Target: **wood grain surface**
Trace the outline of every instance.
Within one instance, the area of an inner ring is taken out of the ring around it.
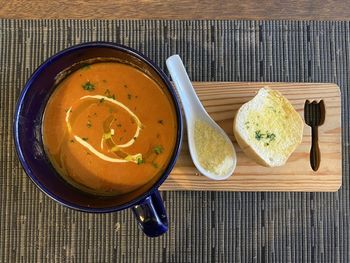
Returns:
[[[222,191],[302,191],[321,192],[337,191],[341,185],[342,177],[341,132],[341,104],[340,89],[336,84],[304,83],[261,83],[199,82],[194,84],[197,93],[204,106],[213,119],[224,129],[233,141],[237,154],[237,166],[233,175],[228,180],[220,181],[214,181],[202,176],[194,166],[190,158],[186,136],[187,130],[184,130],[184,139],[181,153],[173,172],[161,187],[161,190],[199,190]],[[326,115],[324,124],[319,127],[319,143],[321,154],[321,161],[319,170],[315,172],[310,168],[309,155],[311,143],[311,128],[305,124],[303,140],[284,166],[272,168],[259,166],[247,157],[241,150],[234,139],[232,128],[234,114],[242,104],[253,98],[258,89],[266,85],[279,91],[285,95],[304,119],[304,100],[324,100],[326,108]]]
[[[224,0],[220,1],[204,0],[180,0],[176,1],[170,0],[124,0],[116,1],[112,0],[96,1],[74,0],[51,1],[35,0],[28,1],[24,0],[0,0],[0,18],[33,19],[252,19],[256,20],[265,19],[330,20],[349,20],[350,6],[346,1],[326,0],[290,1],[268,0],[270,1],[249,0],[243,1],[235,0]]]

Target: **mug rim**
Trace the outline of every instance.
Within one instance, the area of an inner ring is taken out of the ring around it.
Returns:
[[[173,87],[169,79],[159,66],[144,54],[130,47],[121,44],[110,42],[97,41],[93,42],[87,42],[71,46],[60,51],[51,56],[44,61],[40,65],[31,75],[25,84],[17,101],[14,114],[13,133],[16,152],[22,166],[26,174],[37,187],[45,194],[53,200],[66,207],[83,212],[96,213],[107,213],[114,212],[126,209],[138,204],[154,192],[157,191],[160,186],[167,178],[174,167],[182,146],[183,126],[183,118],[181,112],[179,100]],[[20,114],[23,104],[27,97],[26,95],[31,88],[33,83],[40,75],[45,68],[67,54],[78,51],[85,48],[110,48],[125,52],[139,59],[144,63],[151,67],[161,79],[165,85],[173,102],[176,116],[177,128],[177,136],[174,149],[171,157],[166,168],[163,173],[153,185],[145,192],[125,204],[103,208],[91,208],[87,206],[78,205],[73,202],[65,200],[58,195],[51,192],[36,178],[25,158],[22,151],[19,132],[19,122]]]

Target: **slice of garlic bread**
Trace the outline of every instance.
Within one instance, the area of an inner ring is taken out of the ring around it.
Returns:
[[[286,98],[282,96],[280,92],[266,88],[260,88],[258,93],[253,99],[242,105],[236,114],[233,129],[236,140],[246,155],[250,157],[259,164],[272,167],[284,165],[289,157],[301,142],[303,135],[303,120]]]

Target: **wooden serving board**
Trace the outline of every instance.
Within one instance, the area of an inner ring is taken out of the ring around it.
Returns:
[[[341,104],[340,89],[336,84],[324,83],[260,83],[198,82],[193,84],[200,99],[210,115],[227,133],[233,141],[237,154],[237,165],[233,175],[229,179],[222,181],[211,180],[200,174],[193,164],[189,153],[187,139],[187,130],[184,128],[184,138],[181,152],[176,165],[171,174],[161,187],[160,190],[245,191],[290,191],[327,192],[336,191],[340,188],[342,180],[341,129]],[[303,140],[284,166],[272,168],[260,166],[247,157],[241,150],[234,138],[232,129],[234,116],[237,110],[241,105],[254,97],[259,88],[266,86],[278,90],[289,100],[304,120],[304,106],[305,100],[324,100],[326,108],[326,115],[324,124],[319,127],[319,144],[321,155],[321,163],[318,171],[314,172],[311,168],[309,160],[309,154],[311,143],[311,128],[305,124]]]

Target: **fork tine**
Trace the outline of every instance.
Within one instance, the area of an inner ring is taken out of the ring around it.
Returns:
[[[312,117],[313,119],[313,125],[317,125],[319,118],[318,104],[317,101],[313,101]]]
[[[314,104],[310,103],[309,118],[309,122],[311,126],[313,125],[313,121],[314,117],[312,116],[314,116],[313,111],[313,105]]]
[[[310,101],[308,100],[306,100],[304,106],[304,119],[307,124],[309,120],[310,110]]]
[[[324,100],[321,100],[319,104],[319,108],[320,116],[319,125],[322,125],[324,123],[325,119],[326,112],[325,107]]]

